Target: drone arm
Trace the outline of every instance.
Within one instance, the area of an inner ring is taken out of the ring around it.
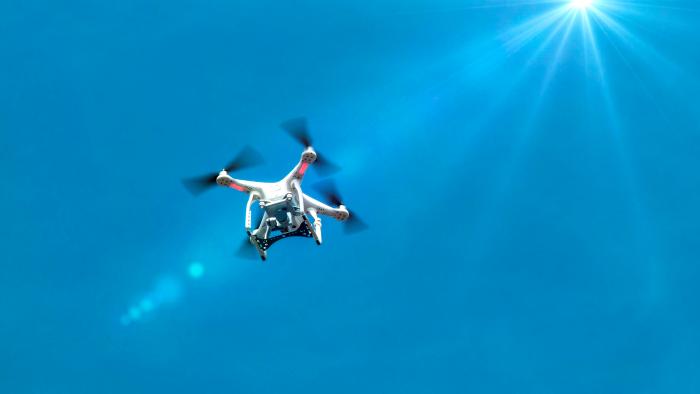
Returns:
[[[292,170],[284,179],[289,182],[296,180],[300,183],[309,167],[316,160],[317,156],[316,152],[309,146],[302,154],[300,159],[296,166]]]
[[[234,189],[238,191],[249,193],[254,192],[260,192],[261,186],[258,182],[254,182],[245,180],[241,180],[233,178],[225,171],[221,171],[217,177],[216,181],[219,185],[227,187]]]
[[[344,221],[349,217],[349,213],[347,209],[342,205],[338,208],[334,208],[311,197],[307,195],[302,193],[303,197],[304,205],[309,212],[312,208],[318,214],[327,216],[332,217],[338,220]]]

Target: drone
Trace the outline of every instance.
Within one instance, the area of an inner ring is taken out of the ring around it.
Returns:
[[[322,221],[319,216],[328,216],[345,223],[346,232],[352,233],[363,230],[367,227],[355,214],[351,214],[343,202],[332,180],[325,180],[315,186],[333,206],[324,203],[304,193],[301,186],[307,170],[313,165],[321,174],[330,174],[339,170],[338,166],[328,161],[314,149],[305,118],[295,118],[281,124],[281,128],[305,147],[299,161],[287,175],[277,182],[261,182],[238,179],[229,175],[234,171],[262,163],[262,156],[250,147],[244,147],[234,159],[219,172],[196,177],[183,179],[183,184],[195,197],[212,186],[220,185],[249,195],[246,206],[245,227],[247,237],[242,244],[240,254],[247,254],[251,244],[264,262],[267,258],[267,250],[276,242],[286,238],[295,237],[313,238],[318,246],[322,245]],[[254,202],[258,203],[262,215],[254,221],[252,217],[252,210]]]

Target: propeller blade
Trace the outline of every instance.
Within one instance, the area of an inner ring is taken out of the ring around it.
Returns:
[[[357,216],[354,212],[350,212],[350,216],[348,218],[344,223],[344,229],[345,233],[352,234],[363,231],[368,229],[368,225]]]
[[[330,203],[336,206],[343,205],[342,199],[336,185],[332,180],[328,179],[314,184],[314,188],[320,192]]]
[[[207,190],[212,186],[216,184],[216,180],[218,176],[218,173],[214,173],[196,177],[186,178],[182,180],[183,185],[192,195],[197,196]]]
[[[238,154],[224,169],[228,172],[232,172],[241,169],[250,167],[261,164],[264,162],[262,155],[249,146],[245,146]],[[218,172],[195,177],[182,179],[183,186],[194,196],[200,195],[211,187],[217,185],[216,180],[218,176]]]
[[[318,190],[325,198],[328,201],[335,206],[344,205],[343,200],[339,192],[335,183],[332,180],[328,179],[315,184],[314,183],[314,188]],[[344,226],[344,231],[349,234],[353,234],[367,229],[368,226],[353,210],[347,220],[343,222]]]
[[[341,170],[339,166],[325,159],[325,156],[321,156],[317,151],[317,157],[314,166],[319,173],[324,176],[331,175]]]
[[[299,118],[295,118],[284,122],[279,126],[283,129],[291,136],[306,148],[312,145],[312,140],[308,130],[306,118],[301,117]]]
[[[232,172],[241,169],[255,166],[263,163],[264,159],[262,155],[251,147],[246,145],[238,154],[224,169],[228,172]]]
[[[301,117],[288,120],[280,125],[288,134],[306,148],[310,147],[312,144],[312,139],[309,132],[306,118]],[[327,160],[316,150],[317,157],[314,166],[322,176],[327,176],[339,171],[341,168],[337,165]]]

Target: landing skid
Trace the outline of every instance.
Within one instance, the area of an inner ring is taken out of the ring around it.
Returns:
[[[264,238],[260,238],[254,235],[250,235],[250,241],[256,248],[263,262],[267,256],[266,251],[276,242],[282,239],[297,236],[316,239],[316,243],[320,245],[314,229],[305,214],[301,225],[295,230],[290,232],[277,235],[266,239]]]
[[[305,224],[309,230],[317,245],[321,245],[318,235],[315,228],[311,223],[309,220],[307,215],[305,214],[303,218]]]
[[[261,248],[259,244],[259,242],[257,242],[257,237],[253,235],[250,235],[249,238],[250,243],[255,247],[261,258],[263,262],[264,261],[266,260],[267,256],[266,250]]]

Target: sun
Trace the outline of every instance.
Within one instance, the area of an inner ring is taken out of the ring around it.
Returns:
[[[592,0],[573,0],[569,3],[569,7],[575,9],[584,10],[592,6],[594,1]]]

